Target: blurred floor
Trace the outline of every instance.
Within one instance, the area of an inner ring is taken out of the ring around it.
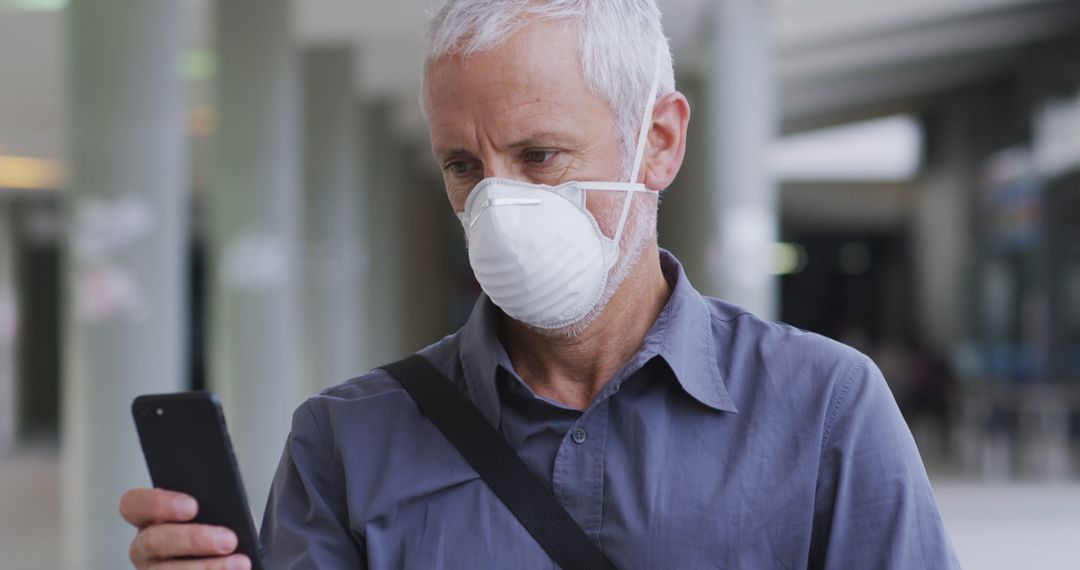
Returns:
[[[0,456],[0,559],[3,567],[15,570],[55,570],[61,567],[60,519],[59,514],[59,460],[55,446],[33,445],[9,455]],[[103,516],[114,516],[114,513],[103,513]]]
[[[1080,568],[1080,482],[976,482],[958,479],[934,479],[934,487],[946,525],[964,568],[970,570],[1071,569]]]
[[[1080,511],[1080,481],[1049,483],[980,482],[950,477],[934,479],[934,487],[946,522],[964,568],[968,570],[1012,570],[1027,568],[1049,570],[1077,568],[1080,561]],[[53,570],[60,567],[58,496],[58,459],[55,448],[37,445],[0,459],[0,556],[4,568],[23,570]],[[114,512],[107,512],[102,517],[119,516]]]

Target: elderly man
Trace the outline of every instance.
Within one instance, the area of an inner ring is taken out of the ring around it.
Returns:
[[[474,272],[484,291],[465,327],[419,353],[464,393],[599,550],[618,568],[951,568],[957,565],[915,445],[878,370],[865,356],[828,339],[760,319],[728,303],[699,295],[674,257],[658,248],[655,229],[659,193],[671,184],[682,163],[690,111],[686,98],[675,90],[671,57],[655,0],[449,0],[431,24],[422,103],[451,206],[463,222]],[[551,557],[390,374],[378,369],[312,397],[297,411],[266,511],[262,536],[269,568],[552,568]],[[237,541],[228,530],[184,523],[198,508],[191,499],[163,490],[132,490],[122,500],[123,516],[140,529],[130,552],[137,568],[243,568],[249,561],[231,553]]]

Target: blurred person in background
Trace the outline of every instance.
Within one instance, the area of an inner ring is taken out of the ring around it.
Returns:
[[[671,56],[655,0],[449,0],[430,24],[423,99],[434,155],[443,171],[447,195],[465,230],[472,268],[484,291],[465,327],[419,353],[452,380],[499,431],[617,568],[950,568],[958,566],[913,440],[879,371],[867,357],[843,345],[778,323],[766,322],[729,303],[698,294],[673,256],[658,247],[655,229],[659,194],[672,183],[683,161],[690,110],[686,98],[675,89]],[[388,373],[378,369],[323,392],[298,408],[267,506],[261,535],[269,568],[550,567],[552,561]],[[166,490],[135,489],[122,498],[121,513],[138,530],[130,555],[137,568],[244,568],[250,562],[232,553],[237,539],[229,530],[187,523],[199,508],[192,499]]]

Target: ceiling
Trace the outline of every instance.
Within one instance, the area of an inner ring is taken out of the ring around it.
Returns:
[[[1061,0],[770,0],[770,39],[776,58],[782,113],[786,121],[804,121],[892,101],[915,99],[981,80],[1025,64],[1016,51],[1080,35],[1080,1]],[[66,139],[65,26],[63,11],[17,8],[13,5],[57,5],[61,0],[0,0],[0,154],[62,158]],[[398,101],[398,121],[406,133],[422,134],[423,128],[416,104],[421,54],[421,30],[432,0],[399,0],[377,3],[373,0],[304,0],[295,2],[297,39],[301,44],[348,43],[357,48],[357,93],[364,97],[387,97]],[[708,32],[706,11],[714,0],[660,0],[681,74],[699,74]],[[209,50],[213,43],[210,32],[211,0],[184,0],[188,50]],[[208,105],[210,90],[205,80],[190,81],[189,98],[193,107]]]

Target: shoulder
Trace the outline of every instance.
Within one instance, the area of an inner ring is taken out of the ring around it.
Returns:
[[[381,513],[390,512],[407,497],[423,495],[433,483],[447,479],[461,480],[476,476],[434,424],[423,413],[404,387],[385,370],[379,368],[327,389],[307,400],[295,413],[289,448],[304,470],[334,473],[337,485],[344,489],[350,515],[354,520],[367,521]],[[460,366],[455,337],[451,336],[418,352],[455,381],[460,381]],[[401,479],[400,473],[440,473],[441,478],[421,477]]]
[[[891,398],[888,387],[870,358],[851,347],[831,339],[782,323],[765,320],[737,306],[718,299],[706,298],[711,315],[712,332],[720,373],[738,409],[755,408],[762,412],[767,410],[801,422],[804,427],[815,426],[820,435],[826,436],[841,408],[867,405],[866,394],[874,394],[880,397],[869,399],[879,403]]]
[[[298,416],[304,414],[310,415],[320,431],[329,436],[341,431],[361,427],[382,430],[391,422],[397,423],[419,420],[423,417],[413,400],[399,381],[382,368],[375,368],[368,372],[326,389],[307,399],[294,416],[294,429],[298,422]],[[458,351],[460,330],[417,352],[457,383],[461,378]]]
[[[786,374],[794,374],[800,377],[832,377],[841,376],[854,370],[863,369],[874,366],[868,357],[851,347],[818,334],[806,331],[784,323],[765,320],[735,305],[718,299],[705,297],[709,307],[712,325],[713,341],[720,355],[726,355],[729,365],[746,364],[755,360],[761,365]]]

